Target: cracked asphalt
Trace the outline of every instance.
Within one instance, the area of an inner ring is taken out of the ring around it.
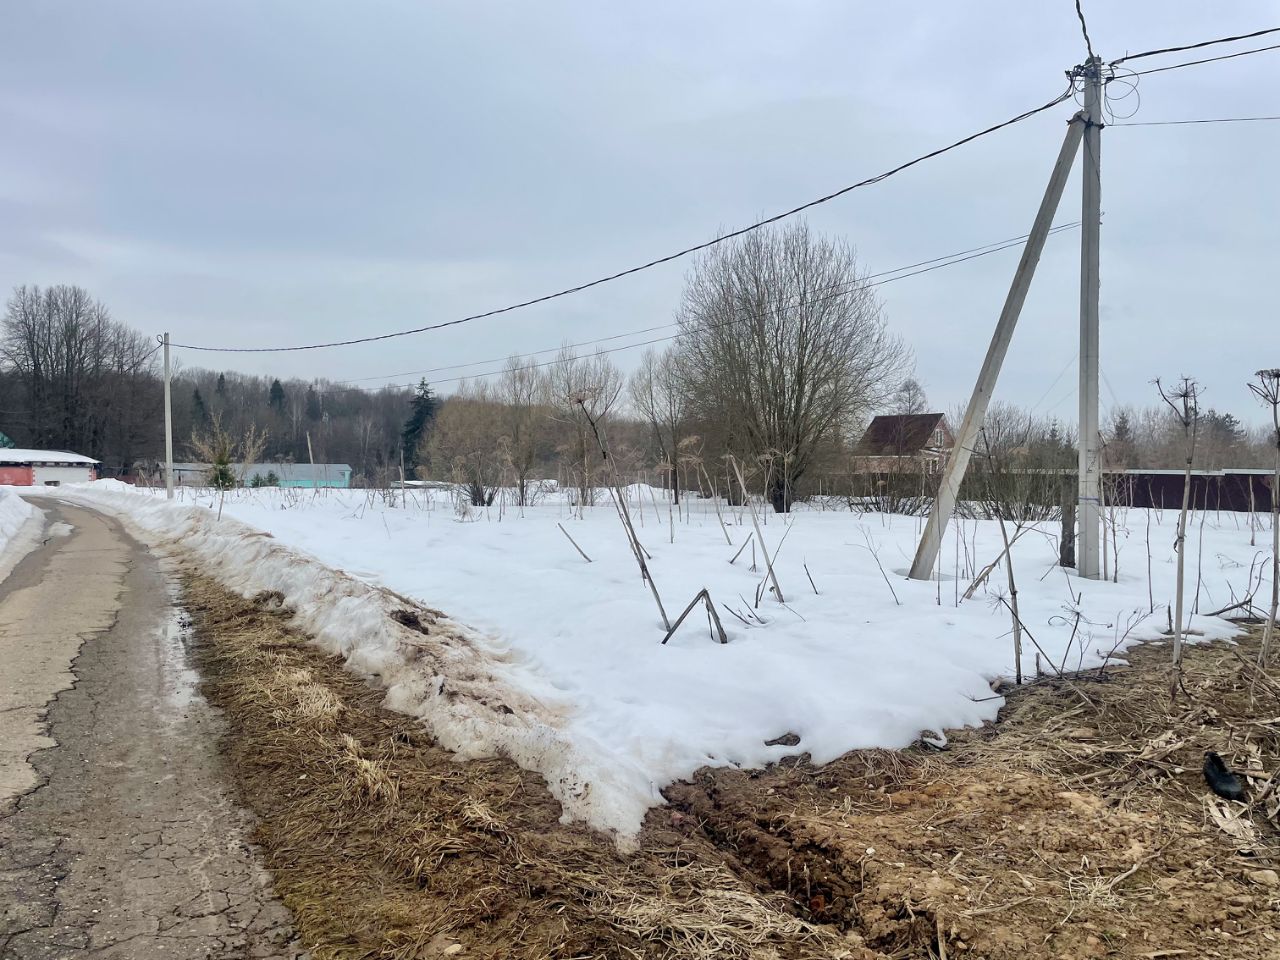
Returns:
[[[48,512],[45,544],[24,558],[0,587],[0,738],[8,745],[0,759],[0,959],[95,958],[118,960],[305,957],[288,912],[273,891],[249,841],[252,820],[235,802],[216,745],[224,722],[200,696],[185,652],[186,633],[159,562],[114,522],[101,514],[42,498],[36,503]]]

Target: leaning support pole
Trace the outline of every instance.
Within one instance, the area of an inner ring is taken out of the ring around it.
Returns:
[[[165,477],[166,497],[172,500],[174,493],[174,477],[172,421],[171,386],[170,342],[169,333],[165,332],[163,336],[164,402],[165,449],[166,461]]]
[[[927,580],[931,577],[944,533],[950,521],[964,476],[1014,330],[1084,132],[1085,122],[1083,113],[1077,113],[1068,124],[1068,130],[1023,252],[946,467],[910,572],[912,579]]]

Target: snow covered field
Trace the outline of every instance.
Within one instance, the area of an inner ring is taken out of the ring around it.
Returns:
[[[672,621],[701,588],[709,588],[731,642],[713,643],[702,609],[695,610],[665,647],[661,620],[607,496],[580,517],[558,497],[520,510],[474,509],[460,516],[444,491],[411,490],[407,507],[366,491],[245,490],[228,493],[218,522],[216,493],[186,490],[172,507],[158,494],[106,481],[57,491],[123,513],[151,540],[173,537],[236,574],[236,590],[282,589],[291,605],[312,608],[302,625],[392,689],[389,703],[446,729],[441,741],[472,756],[500,749],[546,776],[569,816],[632,835],[662,787],[706,764],[760,765],[805,750],[821,763],[859,747],[901,747],[927,733],[992,719],[1000,706],[989,681],[1014,672],[1003,566],[968,600],[962,598],[975,573],[1001,554],[1001,532],[994,520],[954,523],[943,547],[940,578],[925,584],[904,578],[923,521],[909,517],[802,508],[788,518],[760,513],[786,604],[759,590],[765,572],[760,549],[728,562],[753,530],[748,512],[722,505],[731,546],[710,502],[694,499],[672,529],[663,492],[633,487],[630,504],[655,582]],[[1056,565],[1058,524],[1046,523],[1024,534],[1013,549],[1025,635],[1023,673],[1034,675],[1037,642],[1045,657],[1068,670],[1097,665],[1129,644],[1164,634],[1174,587],[1174,513],[1120,512],[1118,527],[1119,583],[1082,581]],[[311,563],[284,577],[271,565],[282,544],[358,579],[422,601],[471,628],[468,652],[416,662],[388,638],[382,611],[345,617],[359,594]],[[1194,518],[1189,531],[1187,607],[1211,612],[1241,598],[1266,551],[1267,534],[1251,548],[1247,516],[1212,513]],[[521,728],[446,717],[437,706],[439,673],[464,683],[481,674],[512,706],[538,720]],[[1224,619],[1198,616],[1190,626],[1206,638],[1230,638],[1236,629]],[[765,744],[787,732],[799,736],[799,746]],[[562,524],[593,562],[585,561],[556,524]],[[270,532],[274,544],[248,528]]]

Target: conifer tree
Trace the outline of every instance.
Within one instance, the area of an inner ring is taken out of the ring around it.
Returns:
[[[424,377],[420,382],[414,396],[410,401],[411,413],[405,424],[402,434],[402,442],[406,463],[411,467],[417,466],[417,453],[421,440],[426,436],[435,417],[439,403]]]
[[[277,413],[282,415],[285,411],[286,399],[286,394],[282,385],[279,379],[273,379],[269,392],[268,402],[270,407]]]

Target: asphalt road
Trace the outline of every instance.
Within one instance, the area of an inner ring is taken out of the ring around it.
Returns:
[[[252,821],[233,801],[217,747],[222,719],[199,695],[185,649],[186,636],[166,578],[155,557],[102,514],[41,498],[37,504],[49,512],[44,544],[21,562],[0,586],[0,960],[92,957],[125,960],[228,958],[294,958],[304,956],[285,910],[247,840]]]

